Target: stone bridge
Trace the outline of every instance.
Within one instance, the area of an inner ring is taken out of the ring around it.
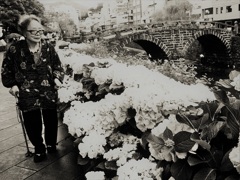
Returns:
[[[107,40],[112,50],[130,47],[135,43],[139,46],[146,51],[147,55],[153,59],[176,59],[180,57],[184,57],[185,58],[187,54],[192,53],[191,50],[196,43],[201,46],[201,52],[195,56],[198,57],[200,53],[205,55],[205,57],[209,57],[217,59],[224,59],[224,61],[231,59],[232,53],[232,37],[234,37],[233,32],[226,28],[206,27],[201,27],[197,26],[193,27],[187,26],[189,27],[160,27],[124,32],[118,32],[114,35],[103,37],[103,39]]]

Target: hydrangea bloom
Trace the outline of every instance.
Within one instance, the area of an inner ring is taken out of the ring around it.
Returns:
[[[229,155],[230,160],[235,168],[236,168],[237,172],[240,174],[240,135],[239,133],[238,146],[233,148]]]
[[[87,156],[92,159],[97,157],[97,156],[105,153],[104,146],[105,146],[107,142],[106,141],[105,136],[97,134],[92,132],[89,136],[85,136],[82,140],[83,142],[78,145],[79,151],[80,149],[80,154],[84,159]]]
[[[144,158],[140,160],[136,160],[132,159],[122,166],[118,168],[117,172],[118,178],[120,180],[134,180],[132,179],[141,180],[153,180],[151,179],[161,180],[161,174],[163,170],[162,168],[157,168],[155,163],[152,162],[147,159]]]
[[[87,172],[85,175],[86,179],[89,180],[94,180],[92,179],[97,180],[105,180],[105,173],[102,171],[89,171],[91,172]]]

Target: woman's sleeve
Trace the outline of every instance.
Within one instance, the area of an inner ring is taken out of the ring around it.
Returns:
[[[4,56],[2,64],[1,75],[2,83],[5,87],[10,88],[17,84],[15,77],[15,71],[14,60],[11,52],[10,51],[9,49],[5,54],[4,52]]]
[[[51,48],[51,56],[52,66],[53,74],[54,78],[56,78],[61,82],[63,82],[64,76],[64,70],[62,64],[58,55],[53,46],[49,47]]]

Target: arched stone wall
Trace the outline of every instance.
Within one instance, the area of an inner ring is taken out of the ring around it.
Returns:
[[[185,45],[183,49],[184,54],[186,53],[188,49],[194,41],[195,41],[202,36],[207,35],[212,35],[218,38],[225,46],[227,50],[228,55],[231,56],[231,48],[230,41],[225,38],[222,34],[226,33],[224,31],[220,31],[218,32],[213,29],[208,29],[206,30],[201,30],[195,33],[193,36],[189,38],[189,40]]]
[[[125,47],[126,47],[126,45],[133,41],[143,40],[148,41],[149,41],[155,44],[166,53],[167,56],[170,60],[172,53],[167,46],[167,45],[162,42],[157,38],[152,35],[150,35],[143,33],[144,34],[139,33],[138,34],[130,35],[124,38],[124,40],[122,40],[122,46]]]
[[[169,60],[175,57],[185,57],[189,49],[192,45],[194,41],[198,40],[201,43],[199,40],[203,40],[208,35],[212,43],[216,43],[224,49],[224,53],[229,57],[232,57],[231,46],[232,33],[224,29],[209,28],[201,29],[196,29],[188,28],[184,29],[183,28],[179,29],[162,29],[157,31],[149,29],[147,31],[123,33],[118,37],[114,37],[107,40],[113,43],[115,40],[117,48],[121,48],[126,47],[130,42],[134,42],[139,44],[148,54],[150,49],[148,46],[154,47],[155,50],[160,49],[160,53],[157,57],[157,53],[154,53],[157,59],[164,53]],[[146,42],[146,45],[143,43]],[[204,42],[206,41],[201,41]]]

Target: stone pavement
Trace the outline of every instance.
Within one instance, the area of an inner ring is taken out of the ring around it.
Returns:
[[[73,139],[71,137],[68,132],[67,126],[59,120],[58,136],[58,147],[57,145],[58,152],[55,154],[47,154],[47,160],[39,163],[34,163],[32,157],[25,157],[25,153],[27,152],[21,125],[17,119],[16,107],[16,103],[15,98],[10,95],[7,88],[3,87],[0,79],[0,82],[0,149],[0,180],[39,180],[37,179],[46,180],[85,180],[81,167],[77,163],[78,152],[76,147],[74,147]],[[3,53],[0,52],[0,67],[2,64],[2,59]],[[29,146],[31,151],[34,152],[33,147],[29,141]]]

